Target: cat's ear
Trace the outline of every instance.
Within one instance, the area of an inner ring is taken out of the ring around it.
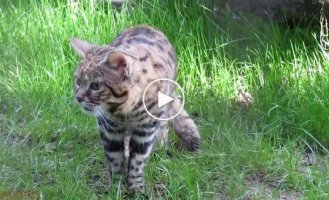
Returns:
[[[109,53],[103,62],[107,67],[111,68],[111,78],[114,80],[125,80],[129,79],[130,70],[129,69],[129,65],[131,62],[131,58],[124,53],[120,51],[113,51]]]
[[[72,38],[70,41],[70,42],[72,46],[80,57],[84,58],[88,52],[90,52],[94,47],[95,49],[95,45],[89,44],[88,42],[81,40],[77,38]]]

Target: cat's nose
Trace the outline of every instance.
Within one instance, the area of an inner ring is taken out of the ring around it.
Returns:
[[[78,97],[77,95],[76,99],[78,103],[80,103],[84,100],[83,99],[82,97]]]

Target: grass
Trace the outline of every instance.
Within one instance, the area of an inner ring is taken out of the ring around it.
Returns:
[[[329,79],[328,75],[329,63],[324,57],[313,34],[318,34],[315,28],[296,28],[292,30],[245,16],[236,21],[222,12],[218,18],[212,18],[210,13],[198,4],[191,1],[144,1],[132,8],[124,8],[121,12],[86,2],[74,9],[67,1],[13,1],[5,0],[0,6],[0,113],[0,199],[9,191],[35,191],[41,199],[126,199],[127,195],[115,186],[106,193],[99,189],[106,174],[103,152],[93,118],[84,115],[73,102],[72,79],[78,58],[68,44],[71,37],[79,37],[97,44],[109,43],[117,34],[129,26],[144,23],[156,26],[165,33],[176,48],[180,64],[178,82],[185,88],[187,100],[186,107],[198,123],[202,136],[202,150],[198,153],[190,153],[173,148],[173,158],[167,156],[164,149],[159,149],[149,161],[146,172],[148,186],[145,194],[138,194],[129,198],[140,199],[264,199],[285,197],[299,199],[327,199],[329,194],[329,167],[328,163],[329,127]],[[234,99],[242,92],[249,92],[254,100],[252,107],[248,110],[235,106]],[[307,146],[318,152],[316,164],[309,166],[302,165],[301,158]]]

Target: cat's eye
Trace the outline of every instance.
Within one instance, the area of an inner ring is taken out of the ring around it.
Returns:
[[[93,90],[97,90],[100,89],[100,85],[102,85],[98,82],[93,82],[90,84],[90,88]]]
[[[79,86],[80,86],[81,82],[81,80],[80,79],[76,79],[76,85]]]

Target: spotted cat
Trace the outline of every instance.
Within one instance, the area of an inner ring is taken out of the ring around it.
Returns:
[[[142,96],[145,89],[149,83],[159,78],[176,79],[178,69],[175,51],[165,35],[155,28],[145,25],[141,25],[127,29],[115,38],[113,42],[108,45],[98,46],[76,38],[71,39],[71,45],[82,59],[75,73],[75,98],[84,111],[96,117],[101,139],[109,166],[110,174],[117,173],[126,173],[128,189],[134,191],[142,190],[145,186],[144,175],[144,168],[153,146],[158,136],[166,133],[168,124],[170,124],[174,131],[180,138],[188,150],[194,151],[198,149],[200,141],[198,129],[194,122],[184,109],[176,118],[169,121],[156,119],[149,116],[143,106]],[[174,86],[165,81],[160,81],[150,87],[145,94],[145,105],[157,118],[165,118],[177,112],[182,105],[177,97],[170,106],[157,107],[157,90],[172,97],[176,96]],[[127,159],[127,166],[125,166],[124,145],[126,136],[130,136],[129,147],[129,155]]]

